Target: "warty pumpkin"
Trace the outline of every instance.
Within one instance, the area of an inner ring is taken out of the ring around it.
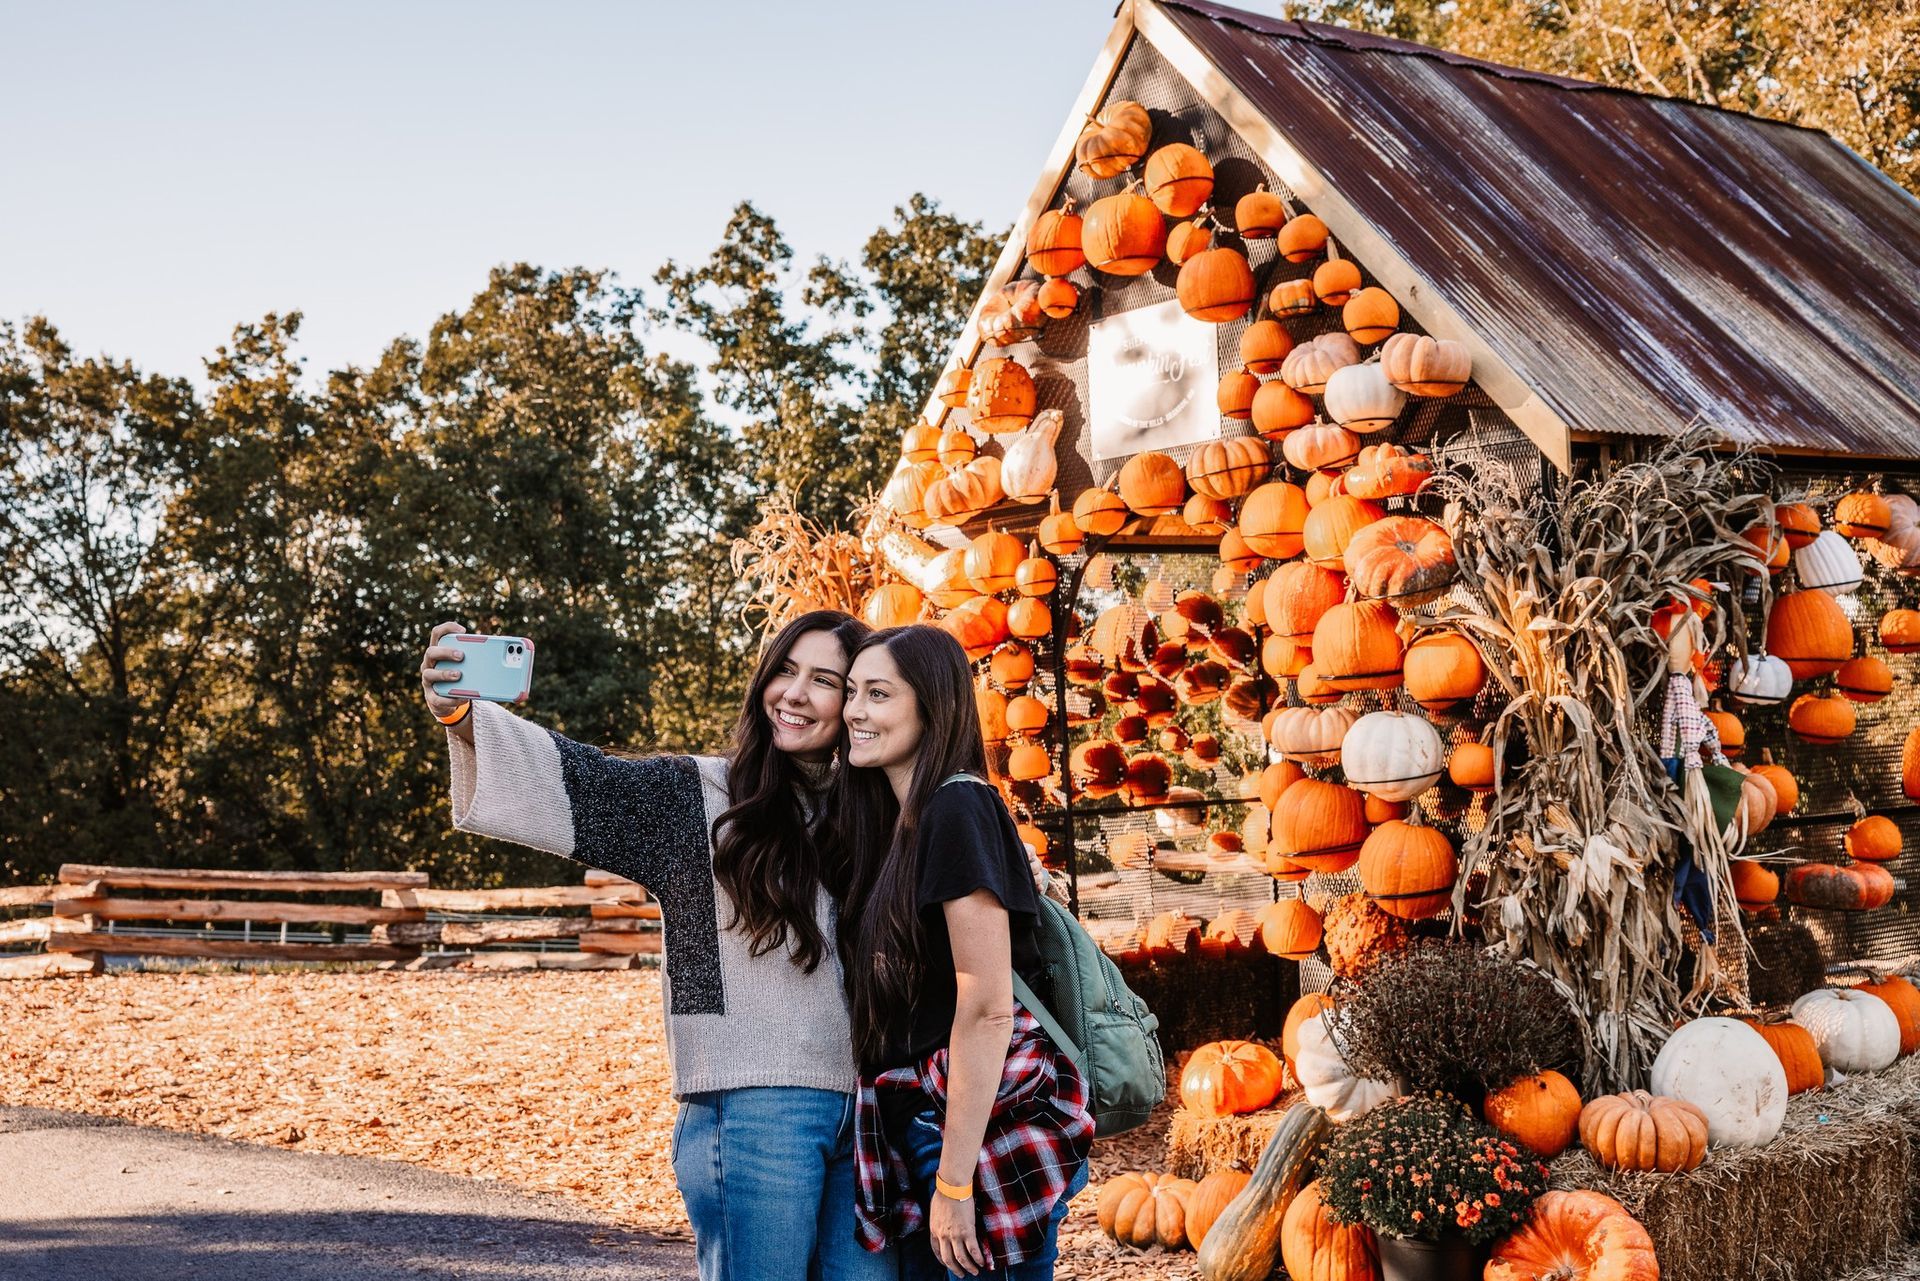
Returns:
[[[1323,1199],[1319,1179],[1304,1186],[1286,1210],[1282,1227],[1282,1259],[1292,1281],[1376,1281],[1379,1275],[1378,1249],[1373,1232],[1363,1224],[1345,1225],[1335,1222]]]
[[[1160,261],[1165,246],[1166,226],[1160,212],[1148,198],[1129,191],[1100,198],[1089,207],[1083,226],[1083,248],[1090,266],[1106,274],[1129,277],[1148,273]]]
[[[1101,1229],[1116,1241],[1142,1250],[1157,1245],[1174,1250],[1186,1244],[1186,1204],[1195,1186],[1193,1181],[1160,1174],[1135,1172],[1119,1175],[1101,1185],[1096,1212]]]
[[[1270,1105],[1281,1094],[1283,1069],[1280,1058],[1264,1046],[1244,1040],[1225,1040],[1206,1043],[1192,1053],[1182,1074],[1179,1090],[1182,1106],[1201,1117],[1214,1118],[1257,1111]]]
[[[1579,1133],[1582,1143],[1600,1164],[1614,1170],[1676,1172],[1695,1169],[1705,1160],[1709,1129],[1706,1114],[1695,1104],[1638,1090],[1596,1098],[1584,1105],[1579,1120]]]
[[[1382,956],[1405,949],[1411,938],[1408,923],[1385,912],[1364,893],[1351,893],[1336,899],[1323,915],[1323,938],[1333,973],[1344,978],[1358,978]]]
[[[1394,601],[1399,604],[1420,604],[1445,594],[1452,582],[1457,569],[1451,537],[1435,522],[1418,516],[1386,516],[1354,532],[1341,556],[1351,584],[1361,597]]]
[[[1658,1281],[1660,1270],[1651,1234],[1617,1200],[1598,1192],[1553,1190],[1538,1198],[1525,1225],[1494,1244],[1482,1281]]]
[[[1780,1062],[1787,1079],[1789,1095],[1820,1088],[1824,1080],[1824,1071],[1818,1045],[1808,1029],[1790,1019],[1766,1020],[1742,1017],[1741,1021],[1753,1028],[1765,1040]]]
[[[1522,1078],[1488,1095],[1482,1108],[1486,1121],[1498,1131],[1549,1161],[1565,1150],[1577,1137],[1583,1105],[1578,1090],[1568,1078],[1556,1071],[1548,1070]]]
[[[1176,294],[1182,308],[1189,316],[1207,323],[1223,324],[1239,319],[1251,308],[1257,292],[1251,268],[1244,254],[1234,249],[1217,246],[1194,254],[1180,267],[1176,282]]]
[[[1211,1225],[1200,1248],[1198,1262],[1202,1281],[1267,1281],[1281,1261],[1285,1216],[1333,1128],[1323,1109],[1303,1103],[1288,1109],[1257,1163],[1248,1183]]]
[[[1036,391],[1030,372],[1012,357],[994,357],[981,362],[974,370],[968,389],[967,409],[973,425],[987,434],[1004,434],[1021,430],[1033,419],[1036,406]]]
[[[1188,144],[1175,142],[1159,147],[1148,156],[1143,180],[1149,197],[1162,213],[1172,218],[1188,218],[1201,209],[1212,192],[1215,178],[1212,165],[1200,150]]]
[[[1407,394],[1431,398],[1446,398],[1458,393],[1471,377],[1471,356],[1464,344],[1456,341],[1406,333],[1396,333],[1386,339],[1381,349],[1381,364],[1390,383]]]
[[[1393,606],[1376,600],[1340,604],[1328,610],[1316,626],[1311,645],[1314,661],[1321,678],[1335,688],[1345,690],[1398,688],[1402,682],[1403,646],[1397,629],[1398,615]]]
[[[1088,177],[1101,180],[1117,177],[1139,162],[1147,153],[1152,134],[1151,117],[1142,105],[1132,100],[1115,100],[1091,117],[1082,129],[1075,146],[1076,164]]]

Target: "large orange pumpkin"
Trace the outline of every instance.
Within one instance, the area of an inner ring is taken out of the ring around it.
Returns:
[[[1808,1028],[1789,1020],[1768,1021],[1755,1018],[1741,1018],[1742,1022],[1758,1031],[1780,1061],[1785,1073],[1790,1095],[1820,1088],[1824,1080],[1824,1068],[1817,1044]]]
[[[1270,380],[1260,385],[1253,398],[1250,411],[1255,431],[1268,440],[1283,440],[1290,433],[1314,421],[1315,411],[1311,399],[1282,380]]]
[[[1877,539],[1888,533],[1892,523],[1892,511],[1886,499],[1879,495],[1864,491],[1857,491],[1843,496],[1836,505],[1834,513],[1834,525],[1837,532],[1850,539]]]
[[[1905,978],[1895,975],[1876,982],[1861,984],[1859,990],[1879,997],[1892,1009],[1899,1022],[1901,1033],[1900,1054],[1904,1056],[1920,1050],[1920,988]]]
[[[1338,604],[1327,611],[1316,624],[1311,644],[1314,664],[1321,679],[1334,688],[1345,690],[1398,688],[1402,683],[1403,646],[1397,629],[1398,613],[1391,605],[1377,600]]]
[[[1585,1105],[1580,1115],[1579,1132],[1583,1144],[1602,1165],[1618,1170],[1674,1172],[1694,1169],[1705,1160],[1708,1128],[1705,1114],[1693,1103],[1639,1091],[1598,1097]]]
[[[1850,827],[1844,838],[1845,851],[1854,859],[1877,863],[1890,862],[1898,858],[1903,848],[1903,838],[1898,826],[1890,819],[1881,815],[1870,815],[1860,819]]]
[[[1354,532],[1342,555],[1351,584],[1362,597],[1415,604],[1431,601],[1446,591],[1455,576],[1456,564],[1451,537],[1436,523],[1418,516],[1387,516]]]
[[[1267,624],[1275,635],[1296,641],[1310,641],[1315,628],[1326,612],[1345,599],[1346,581],[1340,573],[1302,560],[1293,560],[1281,565],[1260,587]]]
[[[1121,469],[1117,482],[1120,499],[1131,511],[1143,515],[1164,515],[1180,510],[1186,499],[1186,482],[1183,470],[1169,455],[1156,451],[1145,451],[1132,456]]]
[[[1372,1231],[1363,1224],[1343,1225],[1336,1223],[1324,1202],[1321,1182],[1317,1179],[1302,1188],[1287,1207],[1281,1228],[1281,1254],[1286,1271],[1294,1281],[1377,1281],[1379,1274],[1378,1246]]]
[[[1557,1071],[1548,1070],[1521,1079],[1488,1095],[1482,1108],[1486,1119],[1495,1129],[1546,1159],[1556,1157],[1572,1143],[1578,1132],[1582,1102],[1577,1089],[1570,1080]]]
[[[1297,961],[1310,957],[1319,946],[1322,938],[1323,925],[1320,913],[1300,899],[1282,898],[1262,909],[1259,915],[1261,944],[1270,955]]]
[[[1789,707],[1789,727],[1794,734],[1810,742],[1825,745],[1835,744],[1850,736],[1856,728],[1857,718],[1853,703],[1839,694],[1819,694],[1809,693],[1798,696]]]
[[[1196,493],[1217,500],[1233,500],[1247,495],[1263,481],[1273,466],[1268,445],[1257,437],[1245,436],[1204,443],[1196,448],[1189,458],[1186,468],[1186,479]]]
[[[1394,819],[1382,822],[1366,837],[1359,854],[1358,872],[1363,889],[1386,913],[1413,921],[1432,917],[1449,908],[1459,867],[1452,842],[1438,829]]]
[[[1484,1271],[1484,1281],[1658,1281],[1660,1273],[1653,1240],[1643,1225],[1619,1202],[1597,1191],[1553,1191],[1546,1192],[1533,1204],[1531,1216],[1521,1228],[1496,1243]]]
[[[1785,878],[1785,892],[1789,901],[1800,906],[1841,911],[1868,911],[1886,906],[1894,896],[1895,884],[1891,874],[1879,864],[1859,863],[1843,866],[1821,863],[1803,863],[1794,867]]]
[[[1052,277],[1066,276],[1084,265],[1086,260],[1082,247],[1082,218],[1072,211],[1072,203],[1070,199],[1065,208],[1047,210],[1039,216],[1029,234],[1026,247],[1027,259],[1040,274]]]
[[[1186,1220],[1188,1242],[1195,1250],[1199,1250],[1212,1226],[1231,1202],[1248,1186],[1251,1176],[1246,1171],[1227,1169],[1213,1171],[1200,1180],[1188,1198]]]
[[[1114,100],[1089,119],[1076,141],[1075,160],[1082,172],[1097,180],[1114,178],[1130,169],[1146,155],[1152,134],[1152,122],[1147,110],[1139,103],[1129,100]]]
[[[1257,1111],[1270,1105],[1280,1094],[1283,1082],[1283,1067],[1280,1058],[1263,1045],[1243,1040],[1225,1040],[1204,1044],[1192,1053],[1180,1080],[1181,1105],[1200,1116],[1213,1118]]]
[[[1310,516],[1304,492],[1298,487],[1282,480],[1260,485],[1247,494],[1242,503],[1238,531],[1246,546],[1258,556],[1284,560],[1298,553],[1303,545],[1303,527]]]
[[[1463,634],[1449,631],[1425,633],[1406,648],[1403,661],[1405,690],[1423,708],[1431,712],[1447,711],[1476,697],[1486,684],[1488,673],[1477,646]]]
[[[1109,275],[1136,276],[1149,272],[1161,260],[1166,238],[1166,226],[1161,213],[1148,198],[1131,192],[1122,192],[1094,201],[1084,218],[1082,241],[1088,264]]]
[[[1180,267],[1176,282],[1176,294],[1182,308],[1189,316],[1207,323],[1222,324],[1237,320],[1251,308],[1258,291],[1246,256],[1237,250],[1223,247],[1210,249],[1194,254]]]
[[[1096,1212],[1101,1229],[1120,1243],[1141,1249],[1158,1245],[1172,1250],[1186,1245],[1186,1204],[1195,1186],[1193,1181],[1155,1173],[1127,1173],[1108,1180],[1100,1189]]]
[[[1800,795],[1800,787],[1792,773],[1784,767],[1769,762],[1752,767],[1752,773],[1761,777],[1774,787],[1776,799],[1776,815],[1783,816],[1790,814],[1797,805]]]
[[[1003,532],[990,530],[973,539],[964,558],[965,571],[969,582],[978,593],[993,594],[1011,589],[1014,585],[1016,571],[1024,558],[1024,550],[1018,538]]]
[[[1255,191],[1247,193],[1236,202],[1234,210],[1234,228],[1246,241],[1273,238],[1286,220],[1286,206],[1279,196],[1267,191],[1263,183]]]
[[[1775,601],[1766,625],[1766,649],[1769,654],[1786,662],[1796,681],[1836,672],[1853,653],[1853,634],[1846,616],[1832,596],[1821,590],[1805,590],[1786,594]]]
[[[1286,790],[1274,808],[1269,850],[1308,870],[1326,873],[1342,871],[1354,865],[1369,834],[1362,794],[1346,786],[1307,777]]]
[[[1192,216],[1205,204],[1214,187],[1214,172],[1211,164],[1200,150],[1188,144],[1175,142],[1158,148],[1148,158],[1145,170],[1144,184],[1150,199],[1167,217],[1184,218]]]
[[[1385,517],[1386,513],[1374,503],[1347,495],[1335,495],[1311,509],[1302,527],[1302,543],[1309,559],[1333,569],[1346,570],[1344,556],[1352,540],[1361,530]]]

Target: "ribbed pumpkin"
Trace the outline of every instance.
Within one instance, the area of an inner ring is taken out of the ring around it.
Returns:
[[[1895,861],[1902,851],[1903,841],[1901,832],[1893,820],[1881,815],[1870,815],[1857,820],[1844,836],[1844,846],[1848,855],[1857,860],[1879,863]]]
[[[1367,837],[1360,850],[1358,871],[1363,891],[1386,913],[1408,921],[1434,917],[1449,908],[1459,865],[1451,841],[1437,829],[1395,819],[1379,824]]]
[[[1842,741],[1853,733],[1857,724],[1857,716],[1853,704],[1843,696],[1812,694],[1798,696],[1789,707],[1789,728],[1798,736],[1810,742],[1829,745]]]
[[[1301,899],[1282,898],[1263,908],[1258,915],[1262,947],[1271,955],[1295,961],[1303,960],[1312,955],[1320,945],[1323,929],[1321,914]]]
[[[1316,421],[1290,432],[1285,438],[1281,451],[1288,463],[1299,470],[1336,472],[1350,465],[1356,457],[1359,449],[1359,437],[1344,427]]]
[[[1387,291],[1377,286],[1369,286],[1352,295],[1342,307],[1342,328],[1360,344],[1371,345],[1383,342],[1398,330],[1400,322],[1400,307]]]
[[[1251,1177],[1247,1172],[1233,1169],[1215,1170],[1200,1180],[1187,1201],[1186,1227],[1189,1244],[1196,1250],[1202,1248],[1207,1235],[1224,1210],[1249,1184]]]
[[[1909,654],[1920,652],[1920,610],[1899,608],[1886,611],[1879,620],[1878,633],[1881,646],[1890,653]]]
[[[1496,1130],[1549,1161],[1569,1147],[1578,1134],[1582,1103],[1577,1087],[1560,1072],[1548,1070],[1521,1079],[1488,1095],[1482,1108],[1485,1118]]]
[[[1448,591],[1457,569],[1451,537],[1435,522],[1418,516],[1387,516],[1361,528],[1353,534],[1341,557],[1354,590],[1364,598],[1389,600],[1406,605],[1428,602]]]
[[[1495,1242],[1481,1281],[1658,1281],[1660,1269],[1654,1243],[1647,1229],[1618,1201],[1600,1192],[1551,1190],[1539,1198],[1524,1226]]]
[[[1183,1107],[1202,1117],[1215,1118],[1257,1111],[1270,1105],[1279,1096],[1283,1082],[1283,1068],[1280,1058],[1264,1046],[1244,1040],[1225,1040],[1206,1043],[1192,1053],[1182,1074],[1179,1091]]]
[[[965,407],[973,370],[969,367],[957,366],[944,371],[936,387],[936,397],[943,404],[952,408]]]
[[[1878,997],[1892,1009],[1900,1025],[1900,1055],[1905,1056],[1920,1050],[1920,989],[1905,978],[1895,975],[1882,980],[1861,984],[1859,990]]]
[[[1853,653],[1853,634],[1846,616],[1832,596],[1817,590],[1804,590],[1786,594],[1775,601],[1766,623],[1766,649],[1769,654],[1784,661],[1797,681],[1835,672]]]
[[[1824,1080],[1824,1070],[1818,1046],[1811,1033],[1803,1026],[1789,1020],[1768,1021],[1754,1018],[1741,1018],[1743,1022],[1759,1033],[1776,1055],[1785,1071],[1790,1095],[1820,1088]]]
[[[1356,343],[1343,333],[1330,333],[1320,335],[1295,347],[1282,364],[1281,377],[1286,384],[1307,395],[1323,394],[1329,380],[1337,370],[1359,364],[1360,356]]]
[[[1250,324],[1240,338],[1240,351],[1243,364],[1254,373],[1264,375],[1277,373],[1294,346],[1293,338],[1277,321],[1266,319]]]
[[[1329,234],[1325,224],[1316,214],[1302,213],[1288,219],[1279,228],[1276,236],[1278,253],[1289,262],[1302,263],[1320,255],[1325,249]],[[1269,197],[1277,203],[1278,197]]]
[[[1117,482],[1120,499],[1134,513],[1151,516],[1164,515],[1180,510],[1186,499],[1186,482],[1183,470],[1170,456],[1157,451],[1146,451],[1134,455],[1122,466]]]
[[[1365,527],[1385,518],[1385,512],[1373,503],[1347,495],[1333,495],[1312,508],[1300,526],[1301,544],[1309,560],[1328,568],[1345,571],[1345,553],[1352,539]]]
[[[1381,365],[1390,383],[1408,394],[1431,398],[1444,398],[1459,393],[1471,376],[1471,356],[1464,344],[1455,341],[1405,333],[1397,333],[1387,338],[1381,349]]]
[[[1296,554],[1303,548],[1303,529],[1310,516],[1304,493],[1298,486],[1277,481],[1260,485],[1247,494],[1242,504],[1238,530],[1247,547],[1259,556],[1283,560]]]
[[[1336,571],[1301,560],[1293,560],[1281,565],[1260,585],[1267,625],[1275,635],[1302,642],[1310,641],[1315,627],[1327,611],[1345,599],[1346,585],[1344,577]]]
[[[1097,1202],[1097,1220],[1105,1233],[1125,1245],[1143,1249],[1158,1245],[1172,1250],[1186,1245],[1186,1204],[1195,1186],[1193,1181],[1160,1174],[1135,1172],[1117,1176],[1102,1184]]]
[[[1252,423],[1260,435],[1270,440],[1283,439],[1290,433],[1314,421],[1315,413],[1311,400],[1305,394],[1294,389],[1283,380],[1272,380],[1261,385],[1254,396],[1251,406]]]
[[[1157,208],[1168,217],[1185,218],[1192,216],[1205,204],[1214,187],[1214,169],[1204,154],[1193,146],[1183,143],[1171,143],[1157,149],[1148,157],[1144,177],[1146,192]]]
[[[1340,424],[1360,433],[1376,432],[1392,425],[1405,407],[1407,395],[1390,384],[1378,363],[1349,365],[1334,371],[1325,384],[1324,397],[1327,414]]]
[[[1423,633],[1407,648],[1403,660],[1404,686],[1409,696],[1424,709],[1433,712],[1447,711],[1476,697],[1486,684],[1488,673],[1478,648],[1465,635],[1450,631]]]
[[[1903,743],[1901,762],[1901,774],[1902,792],[1909,800],[1920,800],[1920,725],[1909,731]]]
[[[1089,119],[1075,143],[1075,163],[1088,177],[1100,180],[1118,177],[1146,156],[1152,133],[1152,122],[1147,110],[1139,103],[1129,100],[1114,100]]]
[[[1311,645],[1314,663],[1322,679],[1335,688],[1344,690],[1397,688],[1402,682],[1403,646],[1397,630],[1398,615],[1392,606],[1375,600],[1340,604],[1328,610],[1316,626]]]
[[[968,389],[967,409],[973,425],[987,434],[1004,434],[1021,430],[1033,419],[1036,406],[1036,390],[1030,372],[1012,357],[994,357],[981,362],[974,370]]]
[[[1708,1139],[1707,1116],[1694,1104],[1637,1090],[1628,1093],[1602,1096],[1587,1103],[1580,1114],[1579,1132],[1582,1143],[1600,1164],[1614,1170],[1676,1172],[1697,1168],[1705,1159]]]
[[[1232,500],[1247,495],[1264,480],[1272,467],[1269,446],[1257,437],[1245,436],[1207,442],[1197,447],[1189,457],[1186,469],[1186,480],[1196,493],[1213,499]]]
[[[1014,586],[1016,572],[1025,555],[1021,542],[1012,535],[991,530],[974,538],[967,549],[964,562],[967,579],[978,593],[993,594],[1009,590]]]
[[[887,584],[875,589],[868,597],[862,609],[862,619],[875,629],[881,629],[908,625],[917,621],[925,603],[924,595],[913,585],[902,582]]]
[[[1369,836],[1361,794],[1345,786],[1307,777],[1285,791],[1274,808],[1269,851],[1311,871],[1329,873],[1347,870],[1358,860],[1360,848]]]
[[[1286,1271],[1294,1281],[1378,1281],[1380,1274],[1377,1242],[1372,1231],[1363,1224],[1343,1225],[1335,1222],[1324,1201],[1321,1182],[1317,1179],[1303,1187],[1286,1208],[1281,1231],[1281,1255]]]
[[[1131,192],[1122,192],[1096,200],[1085,215],[1082,236],[1083,248],[1089,265],[1105,274],[1129,277],[1148,273],[1160,260],[1165,246],[1166,226],[1161,213],[1148,198]]]
[[[1278,316],[1296,317],[1311,314],[1318,304],[1310,278],[1298,278],[1277,282],[1268,295],[1268,309]]]
[[[1038,217],[1028,235],[1026,252],[1029,263],[1041,274],[1051,277],[1064,277],[1084,265],[1086,260],[1082,247],[1082,218],[1072,211],[1072,203],[1070,199],[1064,208],[1047,210]]]
[[[1870,655],[1864,655],[1848,660],[1836,673],[1835,688],[1850,701],[1869,705],[1880,701],[1891,692],[1893,681],[1892,671],[1884,661]]]
[[[1338,706],[1277,709],[1270,720],[1269,741],[1287,759],[1297,763],[1327,765],[1338,762],[1343,737],[1360,715],[1354,709]]]
[[[1182,308],[1189,316],[1207,323],[1224,324],[1238,319],[1250,309],[1257,293],[1251,268],[1244,254],[1233,248],[1213,248],[1194,254],[1180,267],[1176,282],[1176,294]]]
[[[1765,779],[1774,788],[1776,799],[1776,814],[1783,817],[1796,809],[1800,794],[1800,788],[1794,776],[1784,767],[1768,762],[1753,767],[1752,773]]]
[[[1784,889],[1789,902],[1805,907],[1842,911],[1870,911],[1886,906],[1892,899],[1895,889],[1893,877],[1883,866],[1871,863],[1857,863],[1845,866],[1821,863],[1803,863],[1794,867],[1786,876]]]
[[[1857,491],[1843,496],[1836,505],[1834,513],[1834,528],[1842,536],[1852,539],[1865,539],[1878,538],[1888,533],[1892,523],[1892,512],[1887,500],[1881,496],[1867,491]]]
[[[1444,769],[1446,749],[1437,730],[1423,717],[1395,711],[1381,711],[1364,714],[1349,730],[1342,742],[1341,767],[1348,785],[1368,795],[1397,803],[1417,798],[1436,782]]]
[[[1731,878],[1738,905],[1745,911],[1757,913],[1777,901],[1780,888],[1779,876],[1759,862],[1751,859],[1739,858],[1730,861]]]

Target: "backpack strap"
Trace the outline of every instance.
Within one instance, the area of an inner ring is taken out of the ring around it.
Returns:
[[[966,772],[960,772],[952,775],[942,781],[937,787],[943,788],[952,783],[969,781],[979,783],[984,786],[990,786],[987,782],[976,775]]]
[[[1085,1054],[1067,1034],[1063,1026],[1037,997],[1019,973],[1015,970],[1012,975],[1013,990],[1017,1000],[1035,1019],[1060,1051],[1067,1054],[1084,1076],[1086,1069]]]

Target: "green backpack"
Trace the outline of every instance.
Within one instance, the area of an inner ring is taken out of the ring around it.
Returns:
[[[1061,1050],[1071,1058],[1086,1082],[1098,1137],[1107,1137],[1141,1126],[1165,1096],[1167,1087],[1163,1053],[1156,1036],[1158,1018],[1125,983],[1117,967],[1067,908],[1042,894],[1035,937],[1045,970],[1041,993],[1034,992],[1017,972],[1012,976],[1015,995]],[[942,786],[959,780],[983,781],[963,773],[943,781]]]

